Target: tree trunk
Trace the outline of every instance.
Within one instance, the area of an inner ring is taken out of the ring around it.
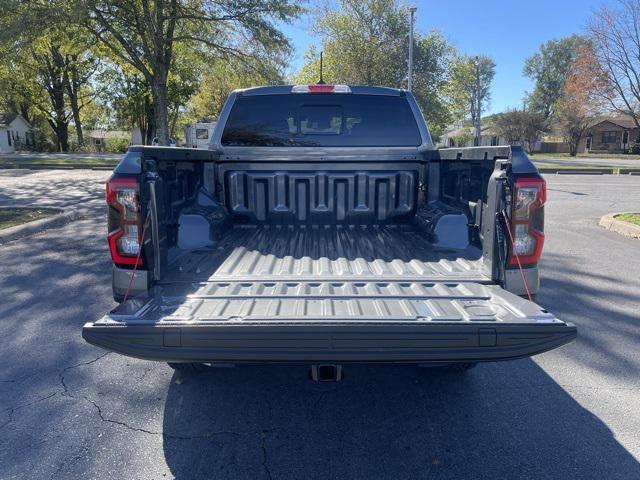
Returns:
[[[581,137],[573,137],[570,142],[569,144],[570,152],[570,156],[572,157],[576,157],[579,144]]]
[[[47,120],[55,135],[56,147],[58,152],[64,152],[68,151],[69,147],[68,138],[68,123],[63,121],[57,121],[56,119],[48,118]]]
[[[172,111],[169,117],[170,117],[170,137],[175,139],[176,135],[175,132],[179,115],[179,107],[178,105],[174,105],[172,109]]]
[[[72,112],[72,116],[76,132],[78,145],[82,146],[84,143],[82,126],[80,116],[80,108],[78,99],[79,93],[78,94],[79,84],[77,72],[73,67],[67,80],[67,92]]]
[[[169,145],[169,135],[168,108],[167,101],[168,97],[167,76],[165,72],[159,72],[154,76],[152,88],[154,116],[155,130],[155,135],[158,139],[160,145],[167,146]]]
[[[67,152],[69,150],[68,131],[68,122],[62,122],[57,125],[56,131],[56,135],[58,142],[59,151],[63,152]]]
[[[148,96],[145,96],[144,99],[143,110],[141,122],[144,126],[144,132],[143,139],[145,145],[151,145],[154,134],[155,128],[155,117],[152,103]]]
[[[72,115],[76,132],[78,146],[84,145],[82,126],[80,116],[80,111],[77,100],[77,96],[73,95],[74,96],[70,95],[70,102],[72,111]]]

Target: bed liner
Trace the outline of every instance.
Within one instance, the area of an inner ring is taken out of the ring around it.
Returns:
[[[235,227],[212,249],[189,252],[174,261],[171,272],[163,280],[164,285],[182,281],[283,281],[288,280],[329,281],[333,280],[438,281],[467,281],[490,283],[490,279],[482,273],[481,251],[473,247],[463,250],[433,249],[426,235],[410,225],[375,226],[288,226],[276,225]]]

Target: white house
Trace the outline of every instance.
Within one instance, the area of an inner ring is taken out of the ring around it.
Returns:
[[[33,147],[35,143],[33,127],[19,114],[7,113],[0,112],[0,153],[13,153],[17,149],[25,147]]]

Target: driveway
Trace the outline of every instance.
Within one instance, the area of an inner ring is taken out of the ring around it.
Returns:
[[[482,365],[464,375],[441,374],[410,367],[345,367],[345,380],[332,385],[308,382],[304,367],[240,367],[181,377],[163,364],[126,358],[88,345],[80,337],[82,323],[95,319],[114,305],[110,297],[110,264],[106,247],[103,210],[97,203],[90,218],[0,247],[0,383],[0,478],[101,478],[162,479],[166,478],[283,479],[371,478],[380,479],[532,479],[549,478],[640,479],[640,346],[639,291],[640,242],[597,227],[597,220],[605,212],[640,209],[640,177],[550,177],[543,287],[538,301],[560,317],[579,325],[579,340],[568,346],[530,359]],[[101,196],[101,185],[89,179],[89,195]],[[28,202],[28,191],[20,195]]]

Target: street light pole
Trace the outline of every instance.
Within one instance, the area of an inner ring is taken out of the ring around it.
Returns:
[[[475,127],[476,133],[474,142],[476,146],[480,146],[481,132],[481,116],[482,112],[481,101],[481,90],[480,67],[480,62],[479,57],[475,56],[475,60],[476,94],[476,121]]]
[[[408,91],[410,92],[412,91],[413,81],[412,77],[413,73],[413,56],[414,34],[414,15],[417,10],[417,7],[413,6],[409,8],[410,14],[410,21],[409,44],[409,49],[408,72]]]

